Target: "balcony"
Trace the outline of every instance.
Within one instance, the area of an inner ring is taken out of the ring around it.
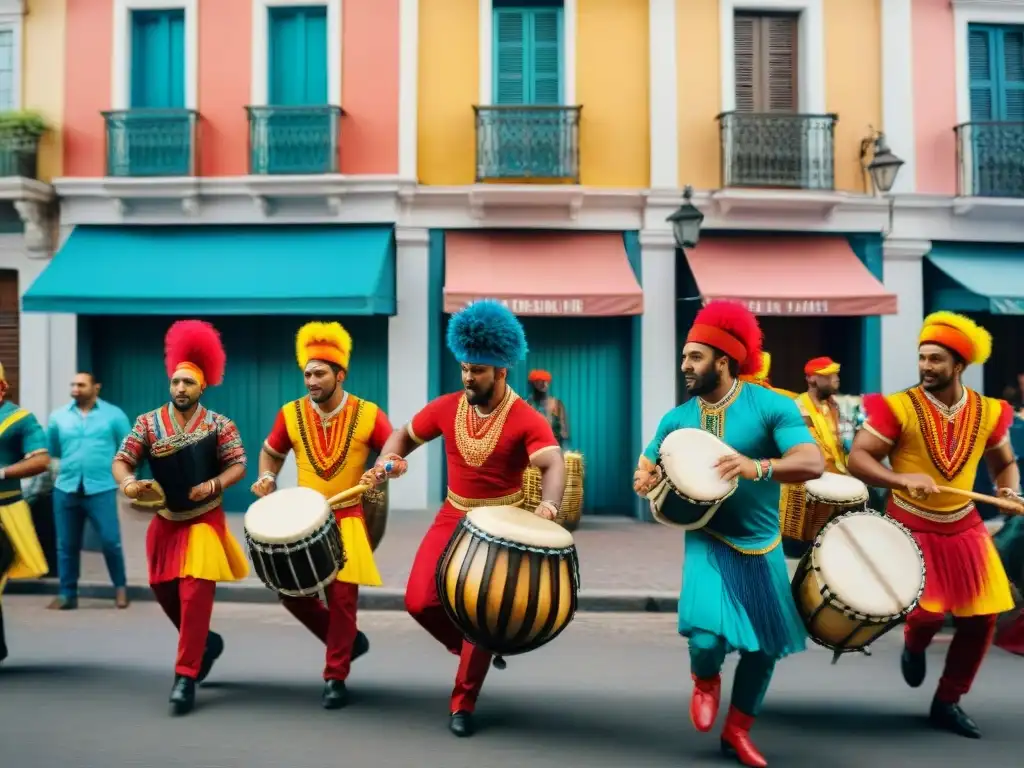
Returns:
[[[106,125],[107,157],[107,177],[161,177],[190,176],[195,175],[198,115],[197,111],[182,109],[131,109],[102,112]]]
[[[1024,198],[1024,122],[969,122],[955,127],[958,168],[958,197],[987,197]]]
[[[718,116],[722,150],[722,187],[751,187],[830,191],[834,189],[834,131],[838,116],[834,114],[822,115],[726,112]]]
[[[344,113],[340,107],[324,105],[311,106],[246,106],[248,112],[250,151],[250,175],[275,175],[279,174],[298,175],[329,174],[338,173],[340,121]]]
[[[0,132],[0,177],[20,177],[28,179],[38,179],[38,156],[39,136],[32,136],[4,135]]]
[[[474,106],[476,125],[476,181],[568,181],[578,185],[580,180],[579,157],[579,138],[580,106]]]

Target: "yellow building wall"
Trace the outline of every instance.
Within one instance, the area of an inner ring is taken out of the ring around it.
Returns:
[[[479,101],[479,21],[478,0],[431,0],[420,4],[419,18],[418,127],[418,172],[420,183],[432,185],[466,185],[475,182],[475,121],[472,106]]]
[[[649,41],[648,0],[577,0],[576,101],[581,105],[580,144],[581,184],[598,187],[644,188],[649,185],[650,156],[649,101]]]
[[[881,19],[880,0],[824,0],[826,68],[826,110],[839,116],[835,134],[835,183],[838,190],[862,193],[867,191],[859,155],[861,140],[869,134],[872,127],[879,131],[882,127]]]
[[[679,167],[679,182],[681,186],[691,185],[697,189],[715,189],[721,187],[721,151],[718,124],[715,118],[721,110],[720,27],[718,0],[677,0],[676,15],[677,29],[676,42],[677,48]]]
[[[22,57],[23,109],[40,112],[51,127],[40,143],[39,174],[41,180],[48,181],[62,174],[62,133],[65,75],[66,0],[28,0],[23,20]]]

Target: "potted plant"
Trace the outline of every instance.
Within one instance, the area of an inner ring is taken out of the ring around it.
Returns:
[[[0,176],[19,176],[27,178],[36,178],[37,172],[38,145],[40,137],[49,129],[43,115],[33,111],[9,111],[0,113]]]

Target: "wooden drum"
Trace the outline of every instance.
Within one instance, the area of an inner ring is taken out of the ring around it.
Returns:
[[[362,496],[362,510],[372,551],[376,551],[386,531],[389,509],[389,503],[388,484],[385,482],[372,489],[365,491]]]
[[[522,654],[537,649],[553,640],[570,624],[576,611],[579,585],[578,557],[572,534],[563,527],[516,506],[473,508],[461,521],[439,562],[436,576],[439,597],[448,615],[470,642],[498,656],[494,665],[504,667],[501,656]]]
[[[583,503],[585,470],[583,454],[576,452],[564,452],[564,458],[566,481],[562,500],[556,522],[571,531],[577,527],[581,518]],[[542,499],[541,490],[541,474],[539,469],[531,465],[524,472],[522,485],[524,496],[523,508],[532,513]]]
[[[869,498],[868,488],[863,482],[849,475],[825,472],[822,476],[800,485],[784,485],[780,501],[780,527],[785,537],[804,542],[812,542],[828,521],[838,514],[866,509]]]

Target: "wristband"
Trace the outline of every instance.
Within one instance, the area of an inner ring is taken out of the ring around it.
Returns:
[[[276,482],[276,474],[270,471],[266,471],[258,477],[258,481],[268,480]]]
[[[137,478],[133,475],[128,475],[122,482],[120,487],[123,491],[128,485],[137,482]]]
[[[755,467],[756,475],[755,482],[763,480],[763,463],[759,460],[755,460]]]
[[[556,513],[560,512],[559,504],[553,501],[547,500],[543,500],[539,503],[548,505],[554,509]]]
[[[766,460],[767,468],[765,475],[765,479],[769,480],[772,478],[774,470],[774,460],[770,459]]]
[[[0,481],[5,480],[6,478],[6,468],[0,468]]]

